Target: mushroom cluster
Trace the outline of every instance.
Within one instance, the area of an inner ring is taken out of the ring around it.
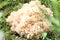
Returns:
[[[23,35],[27,37],[28,38],[33,38],[34,35],[38,36],[36,37],[41,37],[41,33],[40,35],[41,32],[45,32],[49,31],[49,27],[51,26],[51,22],[46,18],[46,15],[51,16],[53,16],[53,12],[49,9],[51,8],[47,8],[45,5],[41,5],[40,1],[32,1],[28,3],[26,3],[24,4],[21,9],[20,9],[16,11],[11,12],[11,13],[6,20],[9,24],[10,26],[11,24],[11,30],[14,31],[23,36]]]

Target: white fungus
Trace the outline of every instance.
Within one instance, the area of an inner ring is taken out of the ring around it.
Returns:
[[[40,35],[40,32],[44,32],[45,30],[45,32],[49,30],[49,26],[51,26],[51,23],[50,22],[46,17],[45,14],[48,15],[49,16],[53,16],[53,13],[50,9],[50,8],[45,7],[47,6],[41,5],[42,4],[38,1],[31,1],[31,2],[24,4],[21,9],[20,9],[16,11],[11,12],[10,17],[9,15],[6,21],[11,25],[11,29],[12,31],[16,31],[17,33],[23,35],[21,36],[26,35],[27,38],[31,38],[35,35],[37,35],[39,37],[38,35]],[[44,11],[46,11],[46,12],[44,15]],[[43,10],[43,11],[42,12],[42,10]]]

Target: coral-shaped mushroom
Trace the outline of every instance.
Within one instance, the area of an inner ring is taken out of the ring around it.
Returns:
[[[40,32],[44,32],[44,31],[47,32],[49,30],[49,27],[51,26],[51,22],[46,18],[46,15],[48,15],[48,16],[53,16],[53,12],[50,10],[50,8],[48,8],[46,6],[43,5],[41,5],[41,3],[39,1],[32,1],[23,5],[22,8],[16,11],[11,12],[10,16],[9,15],[6,21],[11,25],[11,29],[12,31],[16,31],[18,34],[21,34],[22,36],[25,35],[27,38],[32,38],[35,34],[36,36],[40,37],[41,35],[40,35]],[[47,14],[45,15],[45,14]],[[42,11],[43,10],[43,11]],[[39,35],[39,36],[38,35]]]

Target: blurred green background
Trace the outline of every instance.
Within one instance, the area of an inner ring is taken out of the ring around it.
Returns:
[[[12,11],[20,9],[24,3],[27,3],[32,0],[0,0],[0,30],[4,32],[5,36],[4,34],[5,38],[5,40],[19,40],[19,38],[15,38],[17,37],[13,34],[15,33],[11,31],[9,26],[7,22],[6,24],[6,19],[8,16],[8,14],[9,16]],[[43,5],[47,5],[45,6],[51,8],[52,12],[53,10],[54,17],[47,18],[53,23],[51,24],[53,24],[50,29],[51,29],[51,33],[47,34],[49,33],[45,34],[47,33],[43,33],[43,37],[44,39],[42,40],[60,40],[60,0],[40,0],[42,5],[45,4]],[[24,40],[28,40],[26,38],[22,38]]]

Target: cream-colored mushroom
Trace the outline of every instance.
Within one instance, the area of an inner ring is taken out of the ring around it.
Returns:
[[[31,1],[31,2],[24,4],[21,9],[20,9],[16,11],[11,12],[10,17],[9,15],[6,21],[11,25],[11,29],[12,31],[16,31],[17,33],[22,35],[22,36],[26,34],[27,39],[28,38],[32,37],[31,38],[35,35],[34,34],[36,35],[41,35],[38,33],[42,32],[47,31],[49,30],[49,26],[51,26],[51,22],[46,18],[45,19],[46,15],[45,17],[44,12],[42,12],[43,9],[44,10],[48,13],[45,13],[50,16],[54,15],[52,14],[54,13],[50,10],[51,9],[46,7],[46,6],[40,4],[39,1]],[[40,36],[38,36],[38,37],[39,37]],[[41,10],[41,9],[42,9],[42,10]]]

